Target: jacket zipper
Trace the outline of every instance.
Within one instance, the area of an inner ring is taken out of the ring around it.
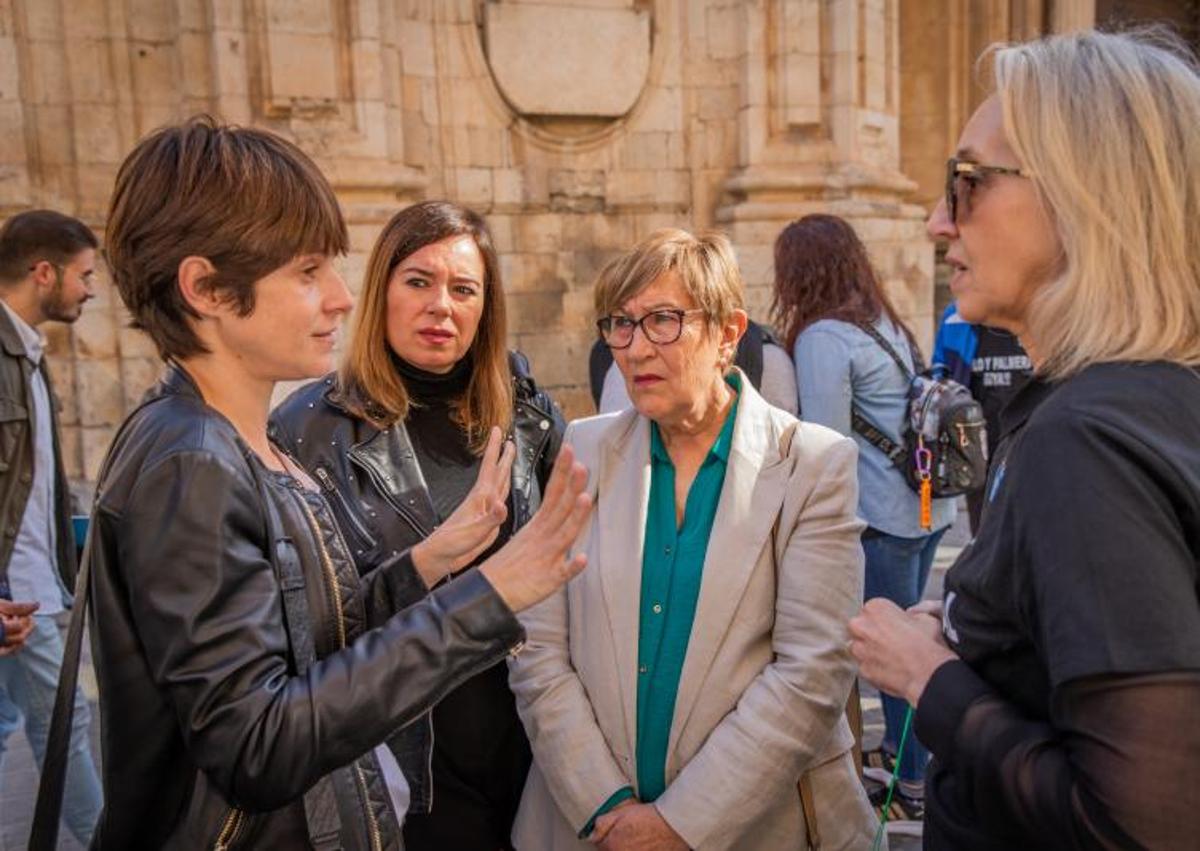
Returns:
[[[373,535],[367,530],[351,507],[341,491],[337,489],[330,475],[323,467],[316,467],[314,473],[324,489],[328,493],[341,505],[344,514],[358,536],[372,548],[377,544]]]
[[[341,595],[332,563],[319,526],[306,501],[300,500],[312,532],[318,544],[318,549],[324,575],[334,602],[335,618],[339,648],[346,648],[346,634]],[[369,799],[366,782],[360,765],[356,759],[353,764],[371,834],[372,850],[381,851],[383,847],[380,829]],[[335,526],[335,534],[340,534]]]
[[[423,539],[431,534],[431,530],[426,529],[413,514],[395,499],[385,485],[380,475],[365,462],[350,454],[351,461],[366,472],[375,488],[400,516],[404,518]]]
[[[213,847],[213,851],[226,851],[230,848],[245,819],[245,815],[240,809],[231,808],[224,820],[220,831]]]

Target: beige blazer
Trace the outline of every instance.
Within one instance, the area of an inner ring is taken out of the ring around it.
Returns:
[[[655,806],[692,848],[776,851],[806,847],[804,818],[795,784],[802,773],[811,769],[822,849],[869,848],[876,822],[849,754],[853,739],[842,713],[855,672],[845,626],[861,605],[863,560],[857,516],[856,449],[854,442],[818,425],[798,424],[787,457],[781,456],[780,439],[796,418],[767,404],[744,377],[727,470],[705,560],[695,619],[682,671],[668,745],[667,788]],[[576,836],[604,801],[624,785],[636,788],[637,658],[642,552],[650,484],[650,423],[632,410],[572,422],[565,436],[587,468],[597,507],[573,548],[588,554],[588,567],[562,591],[520,616],[528,635],[523,651],[510,662],[510,680],[535,758],[514,825],[513,842],[522,851],[592,848]]]

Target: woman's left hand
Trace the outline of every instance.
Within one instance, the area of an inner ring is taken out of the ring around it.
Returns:
[[[860,613],[848,623],[851,636],[850,650],[859,663],[862,676],[884,692],[905,699],[915,707],[933,672],[944,662],[958,658],[947,646],[942,636],[940,624],[928,614],[919,612],[906,612],[885,598],[873,598],[866,603]]]
[[[598,842],[600,851],[686,851],[688,845],[671,827],[652,804],[635,802],[631,806],[619,807],[598,818],[595,827],[602,837]]]

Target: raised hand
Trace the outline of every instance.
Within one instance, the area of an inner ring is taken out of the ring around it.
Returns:
[[[427,586],[431,587],[447,575],[467,566],[494,542],[507,515],[507,500],[511,484],[511,471],[515,455],[515,446],[512,441],[505,441],[499,428],[493,427],[487,443],[476,482],[464,500],[445,522],[427,538],[412,548],[413,562]]]
[[[557,458],[540,508],[533,517],[505,546],[483,563],[479,568],[508,606],[516,613],[546,598],[582,570],[586,563],[586,555],[578,554],[568,561],[566,553],[586,522],[591,510],[591,498],[583,492],[587,479],[587,469],[581,464],[575,463],[573,449],[564,445]]]
[[[0,643],[0,656],[5,656],[17,652],[23,645],[32,631],[34,625],[33,616],[40,604],[36,602],[15,602],[8,600],[0,599],[0,621],[3,625],[3,639]]]

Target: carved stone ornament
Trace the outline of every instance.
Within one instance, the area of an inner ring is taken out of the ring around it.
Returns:
[[[566,1],[533,3],[528,2],[488,2],[483,9],[484,45],[489,67],[500,92],[518,114],[529,118],[564,117],[617,119],[632,109],[646,83],[651,62],[651,13],[645,8],[585,5]]]

